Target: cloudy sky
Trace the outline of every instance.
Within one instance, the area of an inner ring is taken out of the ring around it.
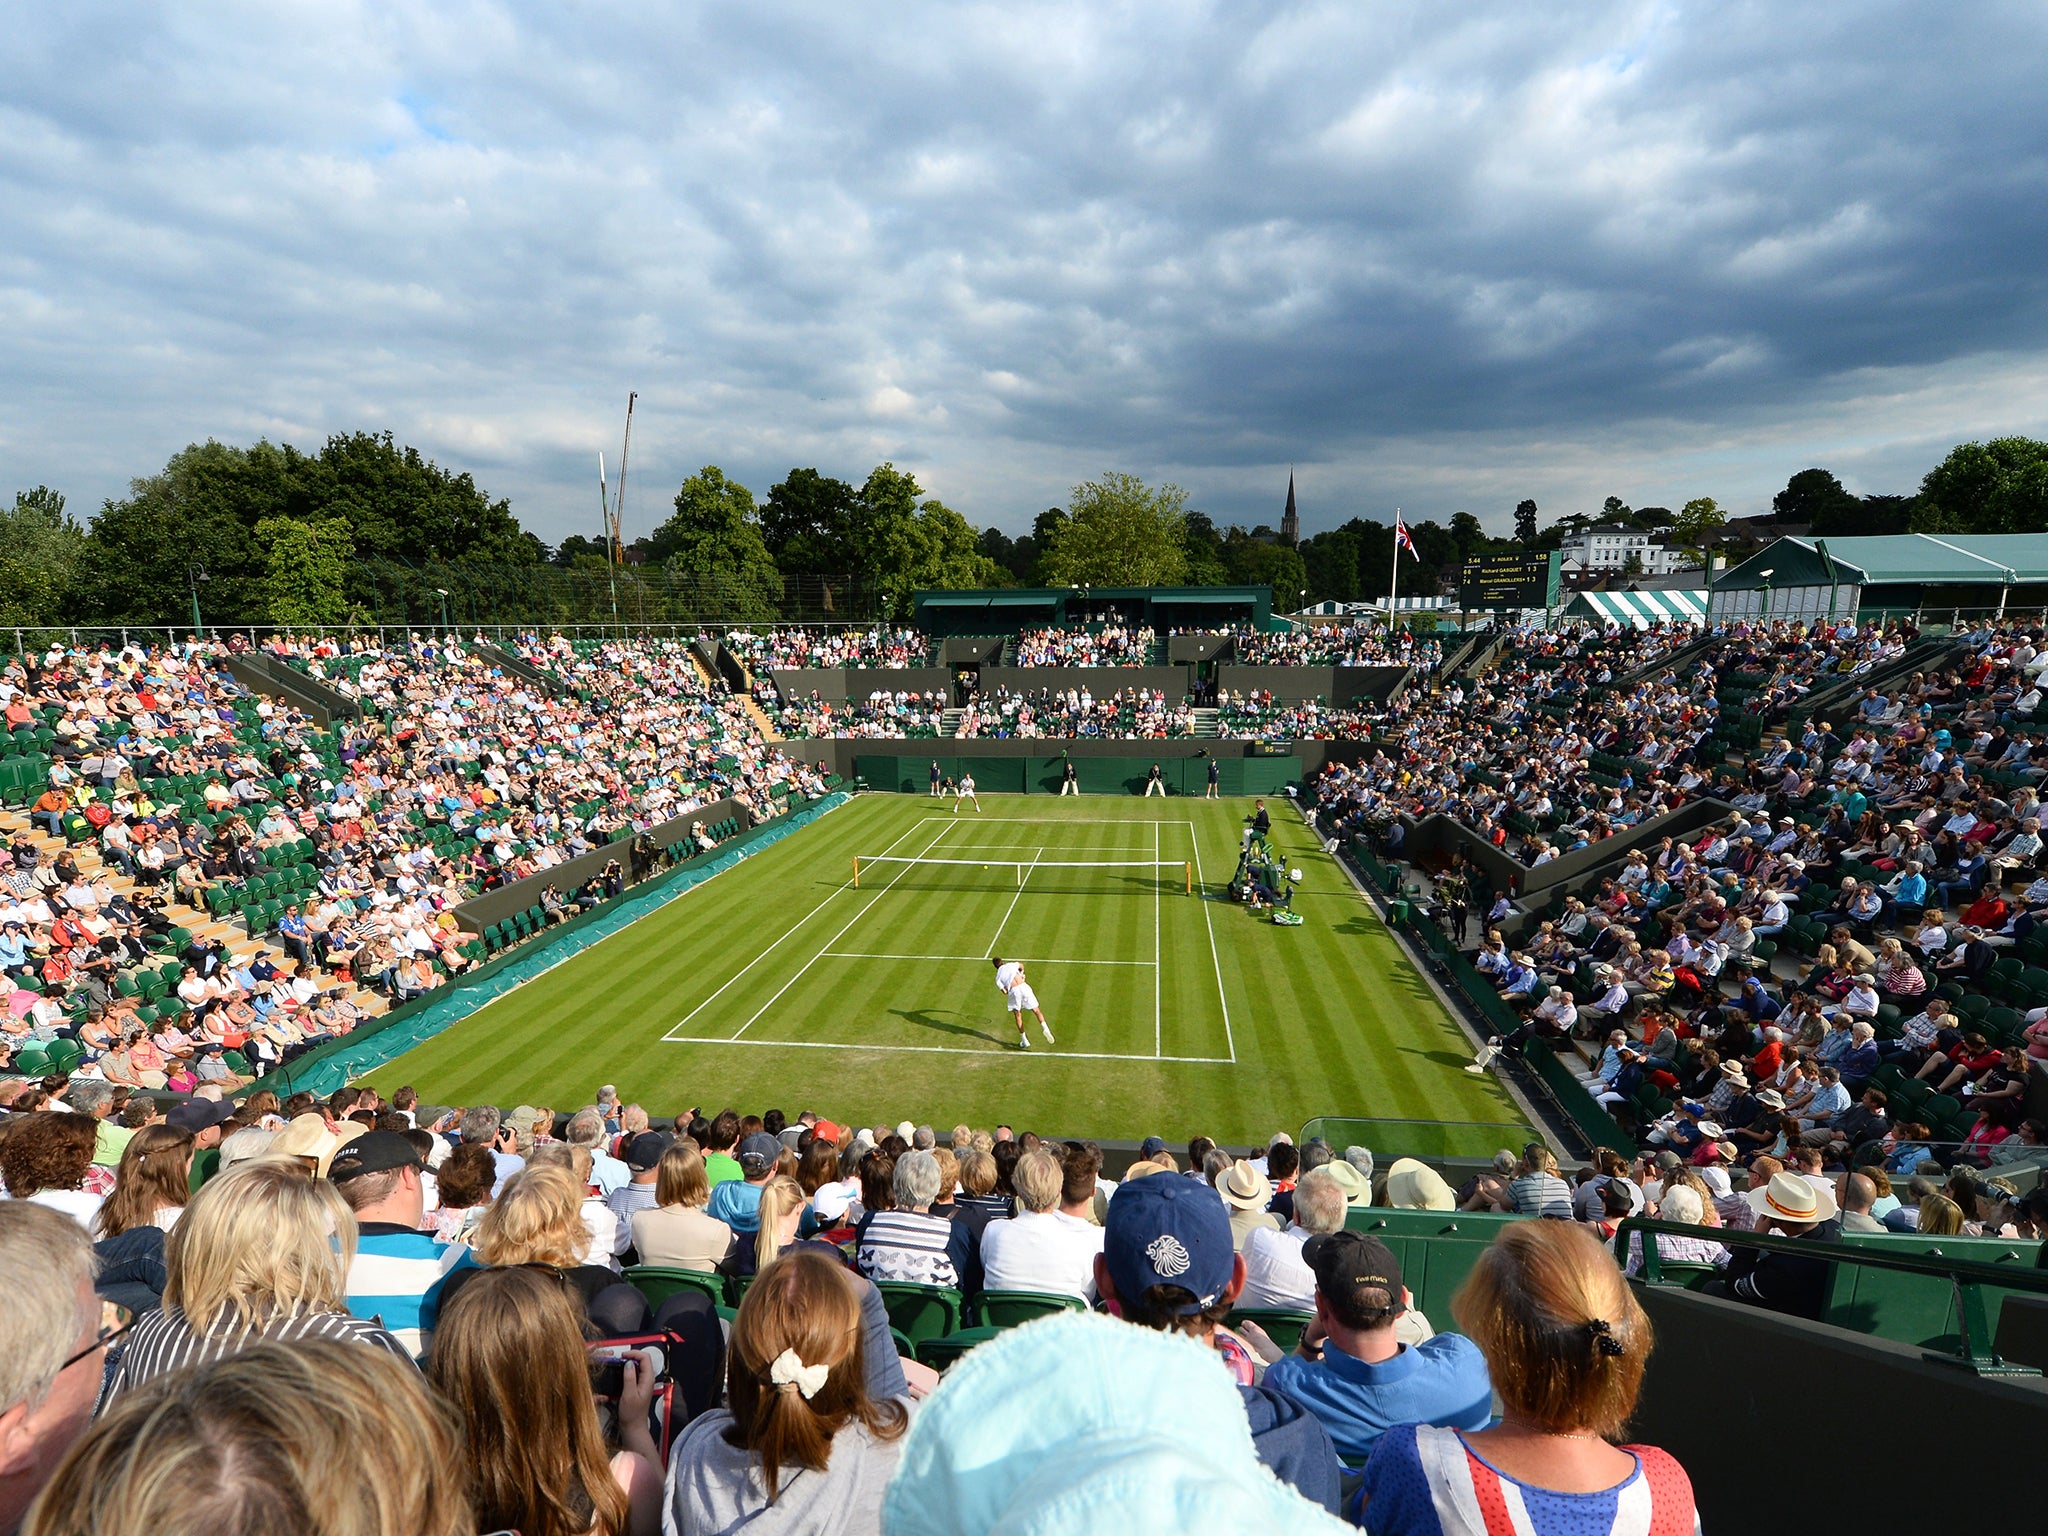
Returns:
[[[1218,518],[1273,520],[1292,464],[1310,529],[1357,515],[1474,513],[1501,529],[1523,495],[1554,516],[1618,494],[1639,506],[1711,494],[1737,512],[1760,511],[1793,470],[1824,463],[1858,490],[1906,490],[1956,440],[2048,430],[2048,118],[2041,81],[2048,11],[2031,4],[1199,4],[747,4],[130,3],[9,7],[0,103],[0,489],[48,481],[84,512],[192,439],[318,441],[331,430],[386,429],[476,476],[546,538],[596,529],[595,455],[615,461],[627,389],[638,389],[627,535],[656,523],[681,476],[714,461],[762,493],[794,463],[853,478],[891,458],[976,522],[1018,530],[1076,480],[1113,468],[1180,481]]]

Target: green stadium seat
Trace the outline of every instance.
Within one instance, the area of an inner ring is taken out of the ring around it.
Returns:
[[[659,1266],[638,1265],[625,1268],[624,1279],[641,1293],[651,1309],[658,1309],[660,1304],[672,1296],[687,1290],[700,1292],[718,1305],[727,1304],[728,1284],[724,1275]]]
[[[979,1326],[957,1332],[943,1338],[928,1340],[917,1346],[917,1358],[922,1364],[942,1373],[961,1357],[975,1347],[995,1337],[1002,1330],[991,1326]]]
[[[974,1308],[977,1323],[983,1327],[1005,1328],[1064,1311],[1086,1311],[1087,1307],[1080,1298],[1062,1294],[1025,1291],[983,1291],[975,1301]]]
[[[914,1346],[926,1340],[944,1337],[958,1331],[963,1309],[963,1298],[957,1289],[904,1282],[876,1281],[892,1326],[898,1331]]]
[[[1282,1309],[1245,1308],[1233,1310],[1227,1318],[1228,1327],[1239,1328],[1247,1322],[1258,1324],[1283,1351],[1294,1352],[1304,1330],[1315,1314],[1311,1312]]]

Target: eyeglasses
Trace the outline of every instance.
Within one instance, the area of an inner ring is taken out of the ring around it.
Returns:
[[[131,1318],[116,1325],[103,1324],[92,1344],[66,1358],[59,1369],[59,1373],[84,1359],[109,1347],[134,1327],[134,1322]]]

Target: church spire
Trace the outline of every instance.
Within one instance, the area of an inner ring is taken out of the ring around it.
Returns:
[[[1293,472],[1290,470],[1285,506],[1280,526],[1280,542],[1291,549],[1298,544],[1299,528]]]

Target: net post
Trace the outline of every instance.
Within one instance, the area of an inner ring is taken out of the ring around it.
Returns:
[[[1186,894],[1192,894],[1193,866],[1191,861],[1184,861],[1184,871],[1186,882]]]
[[[857,889],[859,886],[860,862],[857,856],[853,860],[853,887]]]

